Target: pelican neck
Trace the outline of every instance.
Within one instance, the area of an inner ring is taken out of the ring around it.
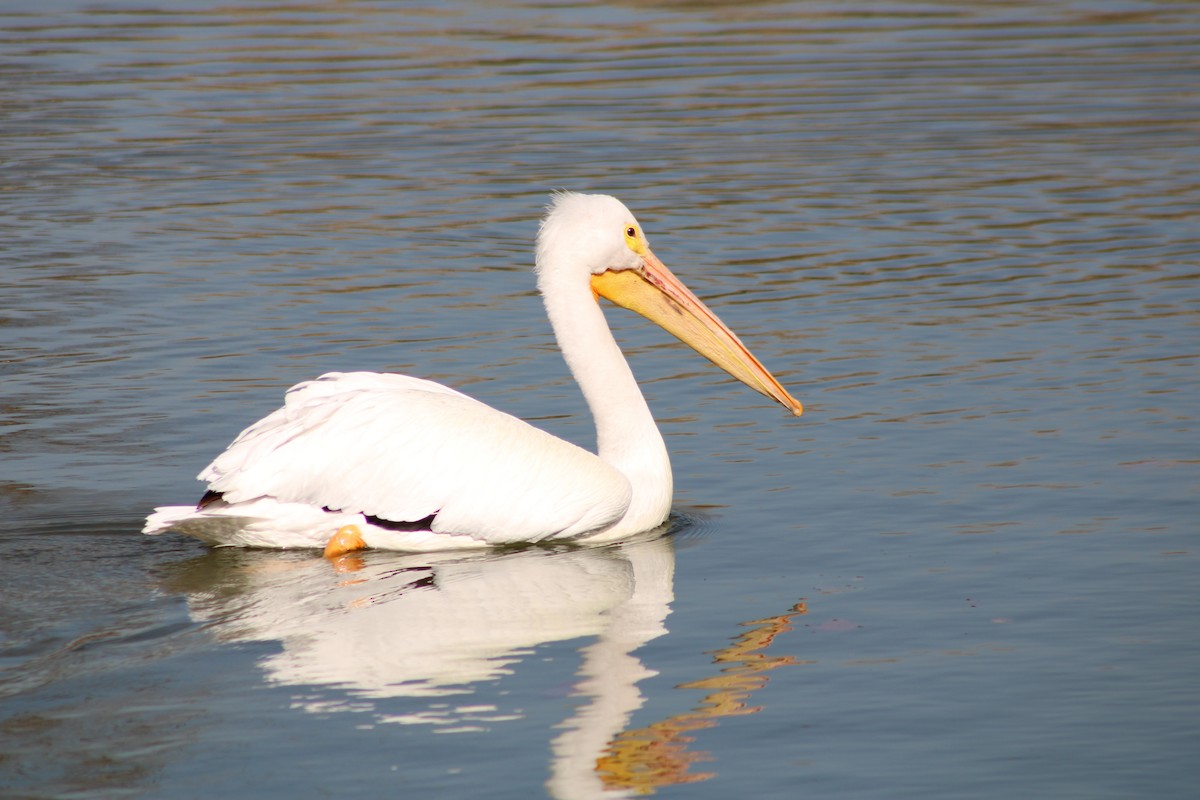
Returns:
[[[586,282],[575,285],[567,281],[548,282],[543,272],[542,289],[546,309],[560,349],[593,414],[596,428],[598,456],[621,472],[630,480],[634,498],[623,522],[650,528],[662,522],[669,511],[672,488],[672,476],[665,443],[627,361],[616,343],[602,310]]]

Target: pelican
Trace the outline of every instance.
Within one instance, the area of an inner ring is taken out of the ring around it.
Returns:
[[[145,534],[175,530],[216,546],[322,549],[330,559],[364,547],[419,552],[545,541],[613,542],[657,528],[669,515],[674,485],[666,446],[631,370],[615,342],[599,303],[600,296],[650,319],[739,380],[799,416],[803,408],[741,342],[651,251],[644,231],[627,207],[613,196],[555,193],[539,230],[535,257],[537,282],[558,345],[595,418],[598,453],[591,453],[445,386],[409,376],[363,372],[329,373],[290,388],[284,406],[246,429],[197,477],[208,486],[198,505],[160,507],[146,519]]]

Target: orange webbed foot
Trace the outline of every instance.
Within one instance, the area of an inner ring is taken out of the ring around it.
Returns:
[[[334,559],[353,551],[365,549],[367,545],[358,526],[353,524],[343,526],[330,538],[324,550],[323,554],[326,559]]]

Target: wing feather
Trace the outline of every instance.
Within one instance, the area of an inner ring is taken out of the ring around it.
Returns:
[[[433,516],[433,531],[469,535],[491,543],[534,541],[554,536],[568,537],[600,529],[619,519],[629,505],[632,490],[625,476],[593,454],[440,384],[399,375],[368,373],[331,373],[289,389],[284,406],[248,428],[198,476],[233,504],[267,497],[374,516],[395,522],[416,521]]]

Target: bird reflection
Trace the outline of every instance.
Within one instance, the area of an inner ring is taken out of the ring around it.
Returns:
[[[686,732],[715,726],[720,718],[758,713],[762,707],[748,706],[746,701],[753,692],[765,686],[769,679],[763,672],[799,663],[793,656],[769,657],[762,653],[778,635],[792,630],[791,619],[808,611],[803,601],[793,606],[788,613],[743,623],[752,629],[734,638],[732,644],[714,651],[714,663],[721,666],[719,674],[711,677],[678,685],[679,689],[697,689],[710,691],[696,708],[634,730],[623,730],[610,740],[596,764],[597,776],[605,789],[632,789],[637,794],[649,794],[656,787],[674,784],[699,782],[714,777],[715,773],[693,773],[689,771],[694,763],[713,760],[707,753],[689,750],[692,739]]]
[[[689,751],[686,732],[713,725],[721,717],[755,712],[745,699],[767,681],[763,672],[793,662],[789,657],[766,658],[761,652],[801,608],[775,618],[747,623],[752,628],[716,653],[717,676],[682,686],[709,691],[696,709],[635,730],[626,730],[631,716],[645,702],[637,683],[654,674],[633,653],[664,633],[673,595],[674,554],[671,537],[661,537],[602,548],[529,548],[509,553],[405,556],[388,553],[349,556],[335,565],[306,554],[216,551],[182,566],[169,581],[170,588],[187,594],[190,613],[222,641],[274,641],[282,647],[259,662],[270,683],[310,688],[295,699],[298,706],[315,713],[341,709],[371,710],[378,722],[429,723],[462,730],[514,718],[490,705],[431,701],[399,713],[381,700],[394,697],[441,698],[475,692],[479,683],[502,678],[537,645],[587,637],[573,692],[587,699],[556,736],[548,788],[555,798],[620,797],[651,793],[658,786],[706,779],[710,774],[689,772],[692,764],[708,756]],[[336,703],[311,689],[335,685],[350,698]]]

